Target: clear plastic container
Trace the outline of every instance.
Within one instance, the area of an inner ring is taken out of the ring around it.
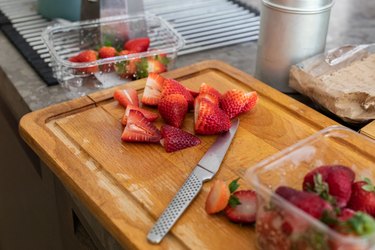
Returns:
[[[343,250],[354,249],[358,250],[375,248],[375,234],[365,237],[358,237],[339,234],[318,220],[312,217],[275,194],[274,190],[282,184],[302,191],[303,177],[314,168],[324,165],[340,164],[352,168],[356,174],[356,180],[362,180],[363,176],[375,181],[375,141],[342,126],[333,126],[322,130],[315,134],[285,149],[249,168],[245,175],[246,180],[255,188],[258,195],[258,203],[256,229],[257,237],[257,242],[259,249],[338,249]],[[300,231],[291,233],[283,227],[284,221],[290,219],[290,215]]]
[[[185,45],[183,39],[165,20],[153,15],[146,14],[135,16],[118,16],[93,20],[63,24],[48,27],[43,33],[42,37],[49,50],[51,57],[51,64],[53,69],[54,75],[62,86],[67,88],[70,92],[76,95],[83,95],[99,88],[105,88],[129,81],[129,78],[123,78],[114,71],[102,70],[104,65],[106,69],[128,64],[130,61],[145,62],[148,58],[157,59],[163,56],[163,63],[167,70],[171,69],[177,56],[177,52]],[[127,40],[141,37],[150,37],[150,46],[147,52],[135,53],[97,60],[92,62],[84,63],[72,62],[68,60],[82,51],[91,49],[97,51],[101,46],[110,45],[120,51]],[[135,79],[142,78],[147,76],[147,71],[140,74],[133,74],[130,78]],[[88,69],[99,69],[97,70],[86,70]]]

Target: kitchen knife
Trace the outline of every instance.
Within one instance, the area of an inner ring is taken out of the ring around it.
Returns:
[[[161,241],[199,192],[204,182],[212,179],[218,170],[235,134],[239,124],[239,119],[234,119],[229,131],[218,136],[214,144],[212,145],[201,159],[188,178],[165,210],[154,225],[148,234],[147,239],[152,243],[157,244],[161,242]]]

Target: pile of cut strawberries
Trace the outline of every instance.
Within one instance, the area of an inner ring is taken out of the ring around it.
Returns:
[[[121,78],[138,79],[147,77],[150,72],[161,73],[167,71],[167,67],[169,60],[165,54],[156,54],[158,55],[141,58],[124,59],[121,62],[96,65],[82,68],[77,67],[74,73],[81,74],[93,74],[97,72],[116,72]],[[102,46],[97,50],[85,50],[74,56],[68,59],[70,62],[79,63],[85,63],[94,62],[100,59],[105,59],[145,52],[149,50],[150,40],[148,37],[138,38],[129,40],[124,43],[122,48],[117,49],[109,45]]]
[[[279,186],[275,191],[276,194],[314,218],[319,220],[338,233],[345,235],[365,237],[375,233],[375,221],[373,217],[375,214],[375,188],[367,177],[360,181],[355,181],[355,174],[351,168],[340,165],[325,165],[314,169],[305,175],[302,186],[302,191],[286,186]],[[270,204],[265,204],[258,211],[256,226],[258,237],[258,241],[261,247],[265,247],[271,249],[305,249],[301,246],[308,246],[312,249],[368,249],[351,243],[350,247],[344,243],[323,233],[316,228],[307,219],[302,219],[292,211],[281,206],[271,198]]]
[[[125,126],[121,138],[125,142],[138,142],[161,143],[167,152],[172,152],[200,144],[201,140],[195,134],[206,135],[220,134],[229,130],[231,125],[231,119],[240,115],[254,108],[258,100],[258,96],[255,91],[247,92],[236,89],[230,90],[223,94],[208,84],[202,83],[198,92],[189,89],[176,80],[165,78],[156,73],[150,73],[147,78],[145,88],[141,100],[142,108],[140,104],[137,91],[131,88],[121,89],[114,91],[114,97],[120,104],[126,108],[121,122]],[[194,129],[195,135],[181,129],[188,111],[194,111]],[[159,131],[154,123],[160,115],[164,122]],[[144,106],[156,108],[158,112],[155,112]]]

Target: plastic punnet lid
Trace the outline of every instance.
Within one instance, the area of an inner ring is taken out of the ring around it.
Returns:
[[[287,12],[300,13],[316,13],[323,12],[330,9],[333,6],[334,2],[333,0],[262,0],[263,4],[269,7],[277,9],[281,11]]]

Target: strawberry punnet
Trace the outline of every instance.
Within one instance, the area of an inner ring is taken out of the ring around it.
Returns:
[[[158,74],[156,73],[149,73],[148,77],[147,78],[145,87],[141,102],[142,101],[143,104],[150,105],[158,105],[159,102],[161,97],[161,94],[163,87],[164,78]]]
[[[161,129],[161,133],[163,138],[159,141],[164,147],[167,153],[172,152],[195,146],[201,143],[201,141],[198,137],[183,130],[172,126],[167,125],[163,125]]]
[[[229,204],[225,209],[225,213],[228,218],[233,222],[238,223],[251,223],[255,222],[256,215],[257,205],[256,193],[252,190],[241,190],[233,193],[232,196],[236,197],[238,199],[238,203],[233,205]]]
[[[257,92],[254,91],[246,93],[244,91],[236,89],[235,89],[227,91],[223,96],[222,96],[220,104],[221,104],[221,108],[226,112],[230,119],[234,118],[240,114],[248,111],[255,107],[256,104],[258,100],[258,97]]]
[[[358,181],[353,183],[352,186],[352,191],[350,199],[348,203],[348,208],[350,208],[356,211],[362,211],[369,214],[370,215],[375,217],[375,188],[374,186],[368,178],[365,178],[364,181]]]
[[[303,190],[313,192],[318,194],[324,199],[328,201],[334,205],[340,207],[345,207],[349,200],[352,192],[352,184],[355,178],[355,173],[349,168],[345,166],[339,165],[327,165],[316,168],[308,173],[304,178],[303,185]]]
[[[127,89],[115,90],[114,95],[114,99],[116,99],[119,103],[121,105],[125,107],[130,104],[135,106],[139,106],[139,101],[137,91],[134,89],[129,88]]]
[[[210,135],[222,133],[227,131],[230,129],[231,123],[229,117],[216,105],[206,100],[202,99],[200,100],[196,100],[194,110],[195,132],[199,134]]]
[[[182,125],[185,117],[188,111],[188,103],[182,94],[170,94],[170,95],[164,96],[161,99],[158,106],[158,110],[161,116],[165,121],[168,124],[175,127],[180,128]]]
[[[279,195],[297,207],[309,214],[315,218],[320,219],[325,211],[331,211],[332,207],[329,203],[316,194],[303,191],[296,190],[292,188],[284,186],[279,186],[274,192]]]
[[[189,105],[189,109],[192,109],[194,105],[194,98],[191,93],[187,90],[185,86],[184,86],[179,82],[173,79],[165,79],[164,83],[163,84],[162,96],[166,96],[172,94],[180,94],[184,96],[187,101]]]
[[[159,142],[162,136],[159,130],[149,121],[145,117],[140,111],[134,110],[130,110],[126,126],[122,134],[121,139],[127,142],[155,142],[153,143]]]
[[[205,205],[205,209],[208,214],[213,214],[221,211],[225,209],[229,201],[230,195],[230,191],[227,185],[224,181],[220,180],[215,180],[213,184],[207,197]]]
[[[127,50],[137,52],[144,52],[148,50],[150,42],[150,39],[147,37],[143,37],[141,38],[137,38],[129,40],[124,44],[124,49]]]
[[[127,120],[130,112],[130,110],[136,110],[141,112],[145,117],[145,118],[151,122],[155,121],[159,116],[158,114],[143,108],[141,108],[137,106],[130,104],[129,103],[126,107],[126,109],[121,121],[121,122],[124,126],[127,124]]]

